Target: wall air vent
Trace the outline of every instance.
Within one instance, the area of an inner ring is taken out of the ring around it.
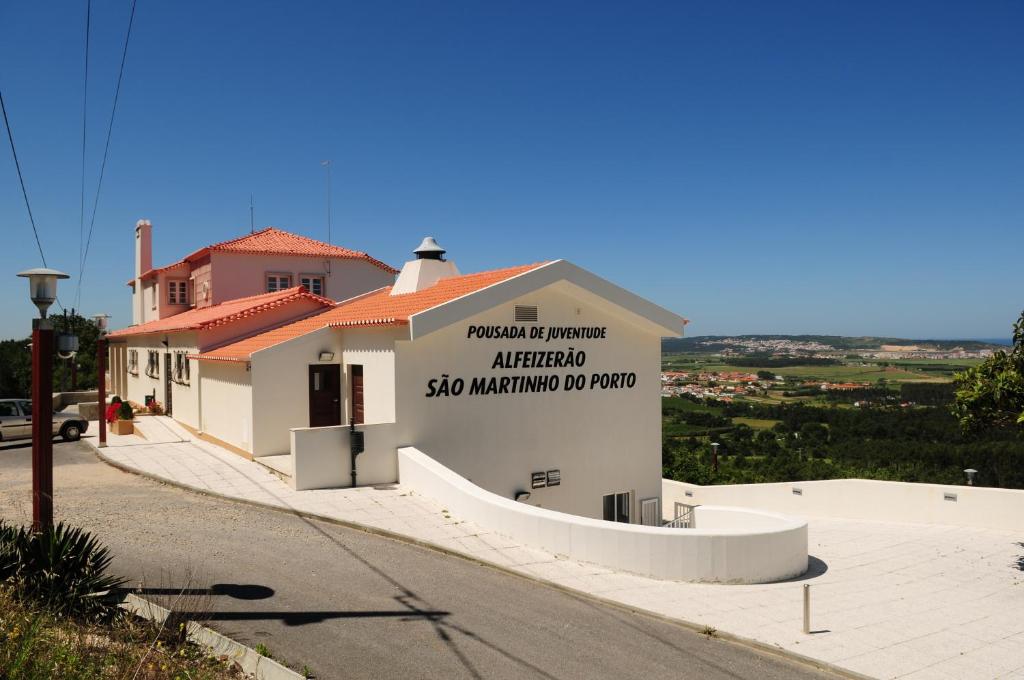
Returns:
[[[548,470],[546,473],[546,485],[549,487],[556,486],[560,485],[561,475],[560,470]]]
[[[795,495],[802,495],[802,489],[797,487],[793,487],[792,490],[792,494]]]
[[[547,476],[546,472],[532,472],[531,475],[531,488],[536,489],[540,488],[544,488],[547,484]]]
[[[957,495],[958,494],[954,493],[945,492],[944,495],[944,500],[949,501],[956,502],[957,500]]]
[[[514,309],[514,321],[521,323],[536,323],[538,320],[538,306],[516,305]]]

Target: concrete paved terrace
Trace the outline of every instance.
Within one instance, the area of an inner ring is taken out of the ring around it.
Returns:
[[[395,484],[384,487],[295,492],[264,467],[194,437],[169,418],[143,416],[136,423],[143,437],[110,435],[101,455],[113,464],[198,490],[388,531],[518,573],[613,602],[743,637],[867,676],[883,678],[1024,678],[1024,537],[1010,532],[927,525],[811,518],[809,548],[813,557],[810,572],[798,581],[760,585],[714,585],[659,581],[564,559],[515,542],[453,516],[440,504]],[[812,635],[802,634],[802,585],[812,585]]]

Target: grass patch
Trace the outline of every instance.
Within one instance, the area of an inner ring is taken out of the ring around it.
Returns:
[[[735,425],[743,424],[758,430],[769,429],[782,421],[770,419],[764,419],[741,417],[735,417],[731,419]]]
[[[158,632],[153,625],[124,614],[102,624],[91,624],[58,615],[17,595],[12,585],[1,585],[0,590],[0,676],[6,680],[48,680],[55,677],[64,680],[91,680],[101,678],[132,678],[150,680],[171,680],[177,678],[199,680],[226,680],[246,677],[233,662],[209,656],[202,648],[179,639],[180,630]]]

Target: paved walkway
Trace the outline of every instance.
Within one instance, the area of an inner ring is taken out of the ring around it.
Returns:
[[[110,436],[102,455],[121,465],[201,490],[388,530],[546,581],[665,616],[707,626],[804,655],[856,673],[883,678],[1024,678],[1024,536],[1003,532],[939,526],[811,518],[809,527],[812,570],[802,581],[775,584],[732,586],[659,581],[564,559],[512,541],[449,514],[443,505],[398,486],[294,492],[264,467],[195,438],[169,418],[142,417],[136,424],[146,438]],[[812,635],[801,634],[802,583],[812,584]]]

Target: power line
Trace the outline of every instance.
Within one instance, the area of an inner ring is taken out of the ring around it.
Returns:
[[[98,206],[105,169],[108,157],[114,121],[120,92],[136,7],[136,0],[132,0],[129,21],[122,53],[119,71],[105,145],[88,233],[82,259],[82,264],[78,284],[80,290],[89,252]]]
[[[76,307],[80,301],[82,270],[84,266],[84,223],[86,168],[87,115],[87,106],[90,42],[91,8],[91,0],[87,0],[85,30],[84,76],[82,120],[81,179],[80,210],[79,255],[79,279],[75,299]]]
[[[33,214],[31,210],[30,204],[14,142],[13,135],[4,103],[3,99],[2,90],[0,90],[0,109],[2,113],[5,125],[21,188],[24,200],[39,253],[44,267],[48,266],[42,248]]]

